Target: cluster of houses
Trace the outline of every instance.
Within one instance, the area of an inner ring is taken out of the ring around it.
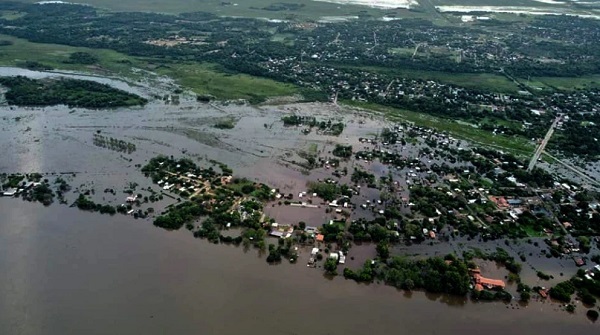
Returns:
[[[3,187],[0,193],[1,195],[7,197],[14,197],[20,194],[25,191],[33,188],[37,186],[41,185],[41,182],[28,181],[27,182],[23,182],[18,188],[10,188],[4,189]]]

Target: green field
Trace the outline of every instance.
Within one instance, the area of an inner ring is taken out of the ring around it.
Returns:
[[[544,90],[554,90],[571,91],[579,89],[596,89],[600,88],[600,75],[589,75],[591,76],[575,77],[537,77],[526,79],[518,79],[524,84],[535,89],[540,87]]]
[[[403,71],[404,76],[411,78],[418,78],[426,80],[434,80],[467,88],[487,90],[492,92],[505,93],[515,93],[519,90],[516,84],[505,77],[500,75],[485,73],[454,73],[415,71]]]
[[[374,104],[346,101],[348,105],[383,113],[387,117],[392,120],[413,122],[416,125],[436,129],[439,131],[446,132],[457,138],[468,140],[474,143],[492,147],[512,153],[518,156],[528,155],[532,154],[535,147],[530,141],[524,138],[513,136],[495,135],[490,132],[479,129],[473,126],[466,125],[466,122],[457,122],[453,120],[431,116],[426,114],[411,111],[392,108]]]
[[[26,14],[14,11],[0,11],[0,19],[9,20],[14,20],[22,17]]]
[[[131,67],[142,63],[134,58],[111,50],[101,49],[93,49],[53,44],[48,44],[34,43],[21,39],[6,35],[0,35],[0,40],[12,42],[12,45],[0,46],[0,65],[9,66],[19,66],[26,61],[35,61],[54,68],[64,70],[84,71],[91,72],[98,74],[114,74],[129,77],[133,75]],[[96,55],[99,60],[98,64],[92,66],[86,65],[65,63],[68,61],[70,54],[75,52],[87,52]]]
[[[221,72],[214,65],[193,63],[170,65],[166,66],[158,61],[152,59],[132,57],[112,50],[83,48],[52,44],[33,43],[26,40],[0,34],[0,40],[9,41],[14,44],[6,46],[0,46],[0,65],[9,66],[22,66],[25,61],[35,61],[59,70],[65,70],[82,71],[100,75],[116,75],[134,80],[139,79],[140,74],[132,70],[136,68],[148,70],[171,77],[183,86],[199,94],[210,94],[220,99],[248,99],[254,101],[259,101],[273,96],[290,95],[297,92],[296,88],[290,85],[279,83],[272,80],[254,77],[247,75],[232,75]],[[75,52],[87,52],[96,56],[100,61],[96,64],[92,65],[70,64],[65,62],[69,59],[70,54]]]
[[[216,65],[208,64],[189,63],[185,64],[178,64],[160,67],[156,72],[174,78],[177,82],[183,86],[191,89],[198,94],[209,94],[222,99],[247,99],[250,101],[260,101],[273,96],[291,95],[298,92],[294,86],[277,82],[269,79],[259,78],[243,74],[228,74],[220,71]]]

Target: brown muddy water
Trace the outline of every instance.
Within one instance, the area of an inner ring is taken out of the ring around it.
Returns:
[[[194,239],[188,231],[169,232],[153,227],[150,220],[137,220],[124,216],[101,216],[55,204],[48,208],[16,199],[0,198],[0,334],[341,334],[373,333],[456,334],[467,331],[480,331],[490,334],[516,333],[581,334],[597,331],[599,326],[588,321],[582,306],[572,315],[560,310],[559,304],[535,302],[524,308],[515,303],[472,303],[461,298],[402,292],[382,285],[359,285],[339,277],[332,280],[323,277],[321,270],[305,267],[308,252],[301,251],[299,263],[271,266],[254,250],[212,244]],[[380,119],[348,112],[336,107],[313,104],[260,107],[237,105],[202,105],[184,94],[179,105],[170,105],[154,100],[142,108],[101,111],[71,109],[61,106],[42,108],[14,108],[0,105],[0,173],[33,172],[62,174],[74,188],[97,190],[91,197],[96,201],[117,203],[123,200],[122,190],[131,182],[151,186],[135,166],[158,154],[187,156],[203,164],[212,158],[228,164],[237,174],[278,187],[282,192],[295,194],[306,190],[306,181],[330,176],[331,171],[317,170],[307,177],[296,165],[285,162],[300,159],[296,153],[316,144],[319,151],[330,151],[337,140],[356,144],[359,137],[373,136],[386,123]],[[280,121],[282,114],[293,112],[343,120],[348,125],[340,138],[311,134],[301,135],[300,129],[286,129]],[[453,240],[448,243],[397,246],[395,253],[433,255],[464,251],[470,244],[492,251],[501,241],[484,244],[475,241]],[[292,223],[302,220],[317,226],[330,218],[322,209],[285,208],[277,205],[266,210],[271,216]],[[549,273],[565,272],[569,276],[577,270],[570,260],[555,261],[528,256],[531,268],[524,267],[524,276],[535,277],[534,265]],[[134,143],[138,149],[129,155],[93,146],[93,134],[99,131],[104,135]],[[93,78],[114,86],[147,96],[168,93],[168,86],[129,86],[121,81]],[[371,244],[351,249],[349,265],[358,267],[375,252]],[[220,130],[213,127],[216,119],[230,116],[238,121],[234,130]],[[9,68],[0,68],[0,75],[42,75]],[[379,164],[359,162],[365,169],[386,171]],[[360,201],[373,200],[376,195],[364,190]],[[117,195],[102,193],[103,188],[116,188]],[[535,256],[539,249],[528,246]],[[517,258],[516,250],[506,249]]]
[[[475,303],[417,292],[407,294],[382,285],[359,285],[341,278],[325,279],[319,270],[306,268],[302,264],[270,266],[253,251],[243,252],[242,248],[214,245],[195,239],[184,232],[168,233],[145,222],[117,216],[112,218],[70,209],[64,206],[52,206],[48,208],[15,199],[0,202],[0,330],[2,334],[210,334],[360,334],[367,332],[374,334],[455,334],[478,331],[488,334],[532,334],[587,334],[597,332],[599,325],[590,323],[580,311],[573,315],[558,310],[557,304],[533,302],[526,308],[500,303]]]

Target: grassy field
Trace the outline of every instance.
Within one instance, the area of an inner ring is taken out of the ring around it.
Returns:
[[[9,20],[14,20],[22,17],[26,14],[14,11],[0,11],[0,19]]]
[[[429,72],[417,71],[412,74],[417,78],[435,80],[467,88],[488,90],[493,92],[504,93],[516,93],[518,89],[517,85],[505,77],[500,75],[484,73],[485,74],[457,73]]]
[[[465,123],[432,116],[425,114],[406,110],[396,109],[374,104],[347,101],[347,105],[358,107],[383,113],[384,115],[392,120],[413,122],[416,125],[435,129],[446,132],[457,138],[468,140],[475,143],[509,152],[519,156],[528,156],[532,154],[535,146],[529,140],[519,137],[513,137],[501,135],[495,135],[490,132],[482,130],[472,126],[465,125]]]
[[[291,95],[298,92],[294,86],[277,82],[272,80],[254,77],[242,74],[229,74],[221,72],[216,65],[208,64],[189,63],[187,64],[178,64],[161,67],[156,72],[176,79],[178,83],[193,90],[196,94],[209,94],[217,97],[221,99],[237,99],[241,98],[253,101],[261,100],[273,96]]]
[[[0,65],[9,66],[18,66],[27,61],[35,61],[54,68],[64,70],[85,71],[100,74],[109,73],[130,77],[132,74],[131,67],[137,65],[143,65],[141,61],[123,54],[111,50],[101,49],[94,49],[74,47],[62,45],[34,43],[21,39],[6,35],[0,35],[0,40],[8,41],[12,42],[12,45],[4,46],[0,46]],[[95,55],[99,58],[99,63],[93,66],[77,64],[70,64],[66,63],[70,54],[75,52],[87,52]]]
[[[564,77],[537,77],[526,79],[519,79],[519,81],[533,88],[541,88],[545,90],[554,90],[554,89],[566,91],[571,91],[579,89],[596,89],[600,88],[600,75],[589,75],[591,76],[575,77],[570,78]]]
[[[261,100],[273,96],[290,95],[297,92],[295,87],[270,80],[246,75],[232,75],[221,72],[215,66],[207,64],[180,64],[169,66],[163,66],[157,61],[150,59],[133,57],[110,50],[73,47],[62,45],[33,43],[26,40],[0,34],[0,40],[11,41],[13,45],[5,46],[0,46],[0,65],[9,66],[20,66],[26,61],[34,61],[62,70],[84,71],[100,75],[116,75],[134,80],[139,79],[139,74],[131,69],[136,68],[150,70],[174,78],[181,85],[199,94],[210,94],[220,99],[241,99]],[[69,64],[65,62],[73,52],[87,52],[96,56],[99,60],[98,64],[92,65]]]

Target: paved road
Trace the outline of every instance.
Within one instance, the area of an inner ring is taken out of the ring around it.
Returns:
[[[534,167],[552,136],[557,125],[562,119],[562,115],[558,115],[555,119],[543,140],[542,141],[538,146],[536,149],[527,169],[529,173]]]

